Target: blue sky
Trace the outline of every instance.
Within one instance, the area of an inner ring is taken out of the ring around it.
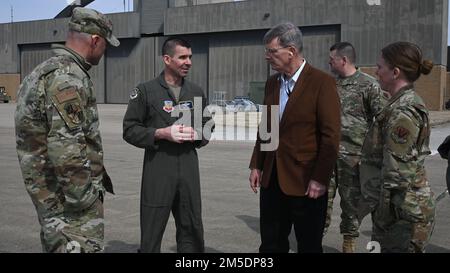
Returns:
[[[56,15],[67,5],[67,2],[72,2],[72,0],[0,0],[0,23],[7,23],[11,21],[11,6],[13,6],[13,19],[15,22],[20,21],[36,20],[53,18]],[[97,10],[103,13],[107,13],[124,12],[124,0],[97,0],[87,6]],[[128,10],[128,4],[131,11],[133,8],[133,0],[125,0],[125,9]],[[450,33],[448,36],[448,45],[450,45]],[[450,17],[450,11],[449,13],[449,19]]]
[[[13,8],[13,18],[14,22],[23,21],[47,19],[53,18],[55,16],[68,5],[68,2],[72,2],[72,0],[0,0],[0,23],[7,23],[11,22],[11,5]],[[124,0],[97,0],[86,7],[89,7],[95,9],[103,13],[107,13],[124,12]],[[131,10],[133,9],[133,0],[125,0],[125,8],[128,12],[128,2]]]

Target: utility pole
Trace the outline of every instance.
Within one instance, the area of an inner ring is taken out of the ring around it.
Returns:
[[[11,23],[13,23],[13,7],[14,6],[10,5],[11,9]]]
[[[124,12],[126,11],[126,2],[127,1],[123,0]]]

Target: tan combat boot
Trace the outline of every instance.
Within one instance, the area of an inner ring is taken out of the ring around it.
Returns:
[[[355,253],[356,246],[355,237],[351,237],[351,236],[344,235],[343,238],[343,245],[342,247],[343,253]]]

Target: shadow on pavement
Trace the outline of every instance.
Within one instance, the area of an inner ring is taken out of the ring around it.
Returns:
[[[372,234],[372,231],[368,230],[363,230],[365,231],[360,231],[361,234],[367,237],[371,238]]]
[[[426,247],[426,252],[429,253],[450,253],[450,249],[435,245],[431,244]]]
[[[342,252],[337,249],[332,247],[326,246],[324,244],[323,248],[323,252],[326,253],[340,253]]]
[[[224,253],[220,251],[219,251],[216,249],[208,247],[205,247],[205,253]],[[177,253],[177,249],[176,245],[175,245],[171,247],[170,250],[176,253]]]
[[[137,244],[129,244],[122,241],[109,241],[107,245],[105,247],[105,253],[139,253],[139,245]],[[205,253],[223,253],[213,248],[207,247],[205,247]],[[176,253],[177,251],[176,245],[170,247],[170,250]]]
[[[252,230],[258,233],[260,233],[259,223],[259,219],[260,218],[246,215],[236,215],[236,219],[237,218],[241,220]],[[288,240],[289,238],[290,252],[296,253],[297,251],[297,243],[295,235],[295,233],[292,229],[291,235],[290,233]],[[324,253],[341,253],[338,249],[326,246],[323,246],[323,249]]]
[[[105,253],[138,253],[139,245],[135,244],[129,244],[122,241],[119,241],[115,240],[113,241],[109,241],[105,247]]]
[[[260,233],[259,222],[259,217],[255,217],[246,215],[236,215],[235,217],[241,220],[252,230],[258,233]]]

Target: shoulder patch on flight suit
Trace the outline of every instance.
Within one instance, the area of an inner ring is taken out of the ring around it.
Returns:
[[[408,139],[409,134],[410,136],[410,131],[406,128],[402,126],[398,126],[392,130],[391,137],[394,142],[398,144],[403,144],[407,143]]]
[[[139,91],[140,91],[137,87],[133,89],[130,93],[130,99],[133,100],[137,98],[139,95]]]

